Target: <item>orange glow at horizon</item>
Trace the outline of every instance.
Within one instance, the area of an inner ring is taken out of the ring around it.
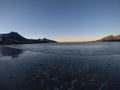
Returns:
[[[71,39],[55,39],[59,42],[82,42],[93,41],[98,39],[100,38],[81,38],[77,39],[73,38]]]

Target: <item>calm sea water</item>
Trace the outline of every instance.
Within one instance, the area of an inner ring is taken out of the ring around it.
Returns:
[[[59,43],[33,44],[11,45],[4,45],[0,46],[0,90],[120,90],[120,42],[86,42],[84,43]]]

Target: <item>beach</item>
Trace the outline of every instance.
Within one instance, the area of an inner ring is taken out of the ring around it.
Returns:
[[[88,42],[90,43],[64,43],[42,44],[34,44],[4,45],[0,46],[0,90],[119,90],[120,88],[120,57],[120,51],[119,47],[120,43],[112,42],[104,42],[102,43],[98,42],[96,43],[92,42]]]

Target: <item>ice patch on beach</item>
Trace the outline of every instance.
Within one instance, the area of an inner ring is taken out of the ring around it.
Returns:
[[[102,43],[98,42],[100,43],[95,43],[91,42],[93,43],[72,43],[74,44],[66,43],[61,43],[45,44],[32,44],[16,45],[9,45],[9,47],[22,49],[24,50],[28,50],[36,52],[41,52],[46,54],[50,54],[63,55],[63,54],[66,55],[74,55],[87,56],[91,56],[96,55],[94,56],[101,55],[113,55],[120,54],[120,43],[109,43],[111,42]]]

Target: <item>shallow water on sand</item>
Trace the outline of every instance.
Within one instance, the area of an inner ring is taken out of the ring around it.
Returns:
[[[33,44],[11,45],[6,45],[0,46],[0,90],[120,90],[120,43],[118,42],[106,42],[98,43],[94,42],[91,42],[87,43],[63,43],[41,44]]]

